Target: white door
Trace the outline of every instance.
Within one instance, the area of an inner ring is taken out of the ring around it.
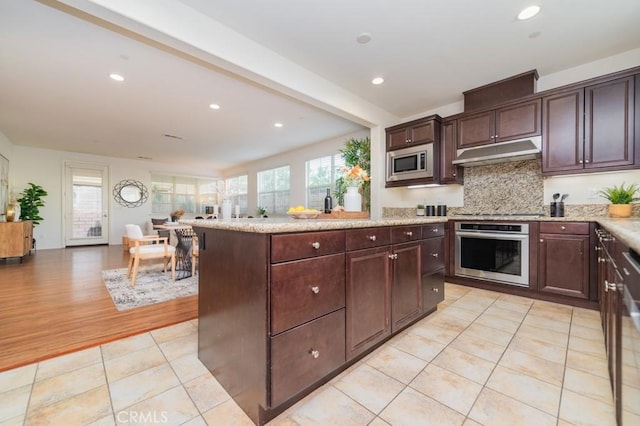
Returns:
[[[65,246],[108,244],[109,227],[108,212],[108,197],[109,193],[108,180],[108,166],[75,163],[65,163]]]

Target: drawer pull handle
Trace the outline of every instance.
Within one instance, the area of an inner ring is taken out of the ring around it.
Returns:
[[[433,288],[432,291],[438,293],[439,291],[439,289],[437,288]]]
[[[319,288],[318,286],[315,286],[311,287],[311,289],[312,293],[317,294],[319,293]]]
[[[440,254],[436,253],[432,253],[432,255],[434,258],[438,258],[438,255]]]
[[[372,236],[368,236],[368,239],[375,242],[376,240],[376,235],[370,235]]]
[[[566,230],[566,226],[562,225],[561,228],[561,230],[564,230],[562,231]]]
[[[410,237],[414,234],[410,231],[406,231],[408,232],[405,232],[405,235],[409,237]]]
[[[311,349],[310,352],[311,356],[315,359],[317,359],[319,356],[319,351],[317,350]]]
[[[318,242],[313,242],[312,245],[313,248],[317,250],[318,249],[320,248],[320,243]]]
[[[433,227],[432,232],[436,233],[440,231],[439,230],[438,228],[434,228]]]

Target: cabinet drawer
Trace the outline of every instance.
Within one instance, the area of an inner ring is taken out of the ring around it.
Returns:
[[[350,251],[374,247],[388,245],[391,243],[391,228],[385,227],[380,227],[376,228],[356,229],[346,231],[346,250]]]
[[[442,237],[437,238],[427,239],[422,241],[422,270],[424,274],[444,268],[444,238]]]
[[[275,263],[324,255],[343,252],[345,251],[345,231],[328,231],[326,232],[315,232],[291,234],[273,235],[271,240],[272,244],[271,251],[271,262]]]
[[[345,361],[345,310],[342,309],[281,334],[271,339],[271,406],[277,406],[305,388],[311,385],[342,365]]]
[[[437,304],[444,300],[444,271],[440,269],[440,271],[432,273],[428,275],[423,275],[422,281],[423,287],[423,311],[428,312],[437,307]]]
[[[540,233],[549,233],[572,234],[589,234],[589,222],[541,222],[539,230]]]
[[[345,306],[345,253],[278,264],[271,267],[271,334],[275,335],[288,329],[314,319],[330,312],[335,311]]]
[[[439,237],[444,236],[444,232],[446,223],[433,223],[435,224],[422,225],[422,238],[427,239],[433,237]]]
[[[391,235],[392,243],[398,243],[411,241],[418,240],[422,238],[422,229],[421,225],[410,226],[399,226],[391,228]]]

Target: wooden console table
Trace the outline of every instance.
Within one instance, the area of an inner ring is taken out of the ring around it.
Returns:
[[[28,221],[12,222],[4,222],[0,223],[0,258],[20,257],[22,262],[25,255],[29,253],[33,245],[33,222],[29,220]]]

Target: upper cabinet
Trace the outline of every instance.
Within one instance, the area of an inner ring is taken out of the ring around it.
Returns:
[[[638,76],[629,76],[550,95],[543,97],[543,155],[542,170],[544,174],[560,174],[584,171],[596,171],[615,170],[635,167],[637,153],[635,147],[634,122],[637,83]]]
[[[386,146],[388,151],[405,148],[412,146],[425,144],[435,142],[439,136],[439,122],[433,117],[425,117],[427,118],[417,120],[407,123],[400,124],[386,129]]]
[[[441,141],[440,146],[441,150],[440,155],[440,183],[463,183],[463,168],[452,164],[452,161],[455,160],[457,152],[457,120],[453,120],[447,120],[442,123],[441,134]]]
[[[541,132],[541,99],[535,99],[492,110],[457,117],[457,148],[464,148],[535,136],[539,136]]]

